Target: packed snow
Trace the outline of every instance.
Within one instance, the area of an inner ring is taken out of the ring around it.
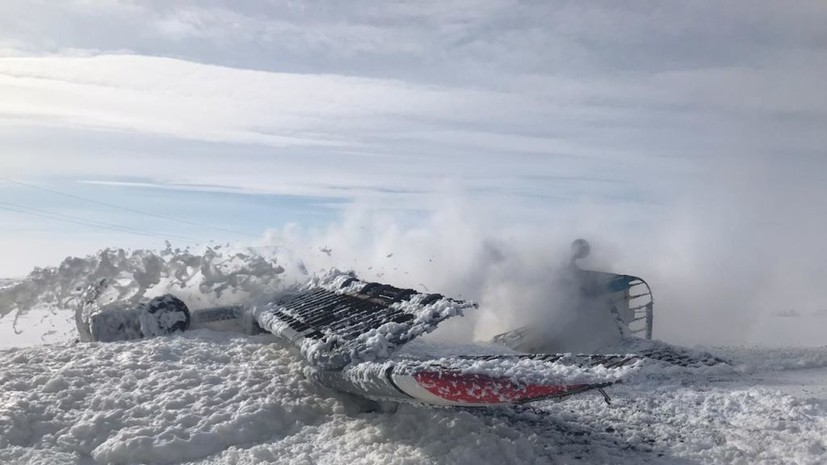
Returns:
[[[245,250],[209,249],[200,252],[168,250],[159,253],[107,250],[93,257],[69,260],[57,268],[40,270],[21,281],[0,286],[0,326],[20,333],[54,331],[48,338],[37,338],[26,347],[0,349],[0,464],[248,464],[259,463],[296,464],[593,464],[827,464],[827,348],[705,348],[731,364],[723,369],[645,367],[622,383],[608,388],[611,405],[594,391],[559,402],[542,402],[520,407],[489,409],[441,409],[415,405],[377,404],[336,392],[311,381],[305,374],[308,363],[295,348],[270,335],[253,336],[203,329],[176,335],[128,342],[78,343],[66,322],[71,322],[79,288],[100,278],[118,278],[123,301],[172,293],[194,307],[259,302],[264,296],[300,285],[310,277],[303,263],[281,252],[269,254]],[[444,350],[426,336],[409,351]],[[463,353],[487,353],[487,346],[467,346]],[[55,326],[28,326],[36,320],[54,322]]]

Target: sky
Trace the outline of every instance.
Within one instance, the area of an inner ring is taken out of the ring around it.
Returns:
[[[104,246],[161,248],[166,240],[178,244],[232,241],[265,244],[300,237],[308,249],[334,242],[356,254],[372,250],[363,237],[358,248],[340,239],[351,229],[380,228],[366,237],[405,239],[405,231],[426,231],[434,237],[420,246],[444,250],[457,243],[519,242],[513,253],[531,257],[533,250],[555,250],[579,235],[603,244],[604,266],[651,277],[670,298],[674,333],[700,309],[707,318],[728,314],[730,326],[750,317],[746,309],[817,311],[826,304],[820,293],[826,274],[827,186],[827,4],[821,1],[489,1],[139,2],[108,0],[44,1],[5,0],[0,7],[0,276],[22,276],[34,267],[54,265],[67,255],[84,255]]]

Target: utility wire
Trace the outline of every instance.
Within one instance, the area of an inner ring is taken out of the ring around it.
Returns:
[[[133,213],[149,216],[166,220],[199,227],[212,229],[250,237],[260,237],[257,235],[203,223],[185,220],[179,218],[135,209],[92,199],[31,184],[24,182],[8,179],[2,179],[7,182],[52,193],[58,195],[88,202]]]
[[[164,239],[178,239],[193,242],[200,242],[200,240],[184,236],[169,234],[159,234],[135,229],[115,224],[95,221],[31,207],[28,207],[7,202],[0,202],[0,209],[11,211],[16,213],[67,222],[82,225],[132,234],[159,238]]]

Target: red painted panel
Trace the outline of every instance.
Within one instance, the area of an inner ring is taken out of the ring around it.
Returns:
[[[588,386],[586,384],[564,385],[544,385],[530,384],[524,385],[518,384],[507,378],[494,377],[477,374],[465,374],[449,371],[443,372],[423,371],[413,375],[419,385],[433,394],[448,401],[473,404],[486,403],[494,404],[507,403],[516,403],[553,396],[561,396],[571,391],[576,391]]]

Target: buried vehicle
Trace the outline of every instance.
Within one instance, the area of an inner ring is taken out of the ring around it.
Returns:
[[[592,390],[600,391],[608,402],[604,388],[627,377],[648,359],[683,366],[723,364],[721,359],[652,341],[653,303],[651,290],[644,280],[634,276],[579,269],[575,262],[589,253],[588,243],[581,239],[574,242],[571,263],[556,281],[576,317],[553,336],[540,325],[531,325],[504,333],[470,351],[467,346],[437,351],[402,349],[412,340],[433,330],[443,321],[477,307],[476,303],[379,283],[360,281],[354,274],[335,271],[313,279],[300,290],[283,293],[262,304],[189,310],[183,301],[169,294],[135,303],[121,303],[105,279],[88,287],[75,316],[81,340],[109,342],[153,337],[214,325],[228,325],[249,334],[268,332],[297,348],[308,362],[307,376],[328,387],[374,400],[403,401],[442,406],[485,406],[515,404],[565,397]],[[587,327],[588,335],[572,343],[564,335],[583,333],[575,327]]]

